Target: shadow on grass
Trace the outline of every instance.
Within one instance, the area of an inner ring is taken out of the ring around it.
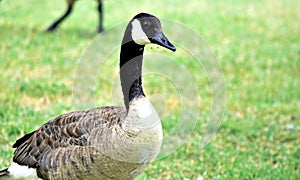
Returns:
[[[17,26],[13,24],[6,24],[8,25],[3,25],[1,28],[1,34],[5,35],[10,34],[15,34],[19,36],[27,35],[31,35],[31,36],[35,34],[37,35],[54,36],[60,36],[65,37],[70,36],[79,37],[77,38],[91,39],[98,35],[99,34],[95,31],[87,30],[89,29],[73,28],[69,27],[65,28],[59,28],[56,30],[52,32],[45,32],[46,28],[29,25],[19,25]]]
[[[61,36],[70,36],[70,35],[78,37],[87,39],[91,39],[98,35],[99,34],[95,31],[93,32],[90,30],[86,30],[79,28],[73,28],[69,27],[67,28],[59,28],[56,30],[52,32],[46,32],[44,28],[44,30],[40,30],[39,29],[40,33],[51,34]]]

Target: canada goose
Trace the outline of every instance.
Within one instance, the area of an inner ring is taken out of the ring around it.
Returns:
[[[67,8],[64,14],[50,25],[47,29],[46,32],[50,32],[55,30],[64,19],[72,12],[73,6],[76,0],[66,0],[67,2]],[[104,32],[103,23],[103,9],[102,0],[97,0],[98,4],[98,7],[97,7],[99,15],[99,25],[97,30],[100,34],[103,30]]]
[[[72,112],[55,117],[36,130],[28,134],[17,140],[13,146],[16,149],[14,153],[13,162],[9,168],[0,171],[2,177],[37,179],[38,177],[44,179],[133,179],[138,175],[143,172],[148,165],[155,159],[160,149],[162,140],[162,129],[159,117],[151,104],[147,99],[143,91],[141,73],[144,48],[146,44],[154,43],[173,51],[177,50],[169,41],[162,31],[159,19],[152,15],[145,13],[139,13],[129,23],[126,28],[122,42],[120,57],[120,77],[125,107],[108,106],[91,109],[84,111],[78,111]]]

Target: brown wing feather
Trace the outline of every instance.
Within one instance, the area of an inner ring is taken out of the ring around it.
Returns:
[[[14,145],[13,143],[13,146],[11,147],[16,148],[19,146],[25,141],[33,135],[36,131],[33,131],[33,132],[26,134],[21,138],[16,141]]]
[[[84,111],[77,111],[64,114],[50,120],[37,130],[27,134],[18,140],[16,142],[13,146],[16,149],[14,154],[13,161],[21,165],[25,165],[36,168],[40,167],[39,163],[44,156],[50,153],[55,149],[73,146],[86,146],[91,131],[95,128],[101,126],[110,126],[118,123],[120,119],[118,112],[124,108],[116,107],[102,107]]]

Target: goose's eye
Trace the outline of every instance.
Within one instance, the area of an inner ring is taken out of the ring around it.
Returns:
[[[144,28],[146,28],[146,29],[150,27],[151,25],[152,24],[148,21],[144,21],[143,24]]]

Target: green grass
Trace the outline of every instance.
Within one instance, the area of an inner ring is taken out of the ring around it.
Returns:
[[[175,152],[169,156],[154,162],[139,179],[182,179],[186,177],[192,179],[201,176],[207,179],[300,179],[300,129],[285,130],[286,125],[291,124],[300,128],[300,45],[299,2],[295,0],[236,1],[232,0],[228,1],[170,0],[159,1],[147,0],[141,1],[135,0],[129,1],[104,1],[106,29],[127,21],[137,12],[144,11],[152,13],[159,17],[182,23],[201,35],[214,51],[221,65],[226,83],[226,110],[217,135],[210,144],[203,149],[199,149],[203,127],[199,121],[194,131],[185,143]],[[61,14],[65,7],[64,1],[55,0],[38,3],[34,0],[11,1],[5,0],[0,2],[0,128],[0,170],[10,164],[13,153],[12,144],[23,135],[39,127],[52,117],[73,110],[72,95],[73,77],[81,54],[96,35],[97,20],[96,3],[92,1],[78,1],[72,15],[62,25],[58,31],[52,34],[41,33],[51,22]],[[145,79],[145,89],[148,95],[157,93],[166,98],[165,102],[168,106],[164,130],[166,134],[170,133],[170,129],[176,125],[179,111],[176,107],[176,90],[172,89],[172,83],[165,79],[156,79],[148,75]],[[112,101],[105,93],[111,93],[111,86],[118,69],[118,56],[113,53],[111,60],[107,62],[109,68],[102,70],[103,75],[97,79],[95,96],[97,105],[111,105]],[[178,61],[188,67],[197,83],[201,99],[200,120],[208,119],[211,98],[208,81],[203,72],[197,72],[200,67],[191,65],[188,59],[178,57]],[[178,50],[179,55],[173,55],[184,57],[183,51]],[[170,31],[170,27],[162,26],[166,31]],[[148,47],[147,51],[156,52]],[[156,98],[157,102],[161,102],[161,98]],[[168,84],[162,87],[162,83]],[[114,42],[104,42],[109,44]]]

